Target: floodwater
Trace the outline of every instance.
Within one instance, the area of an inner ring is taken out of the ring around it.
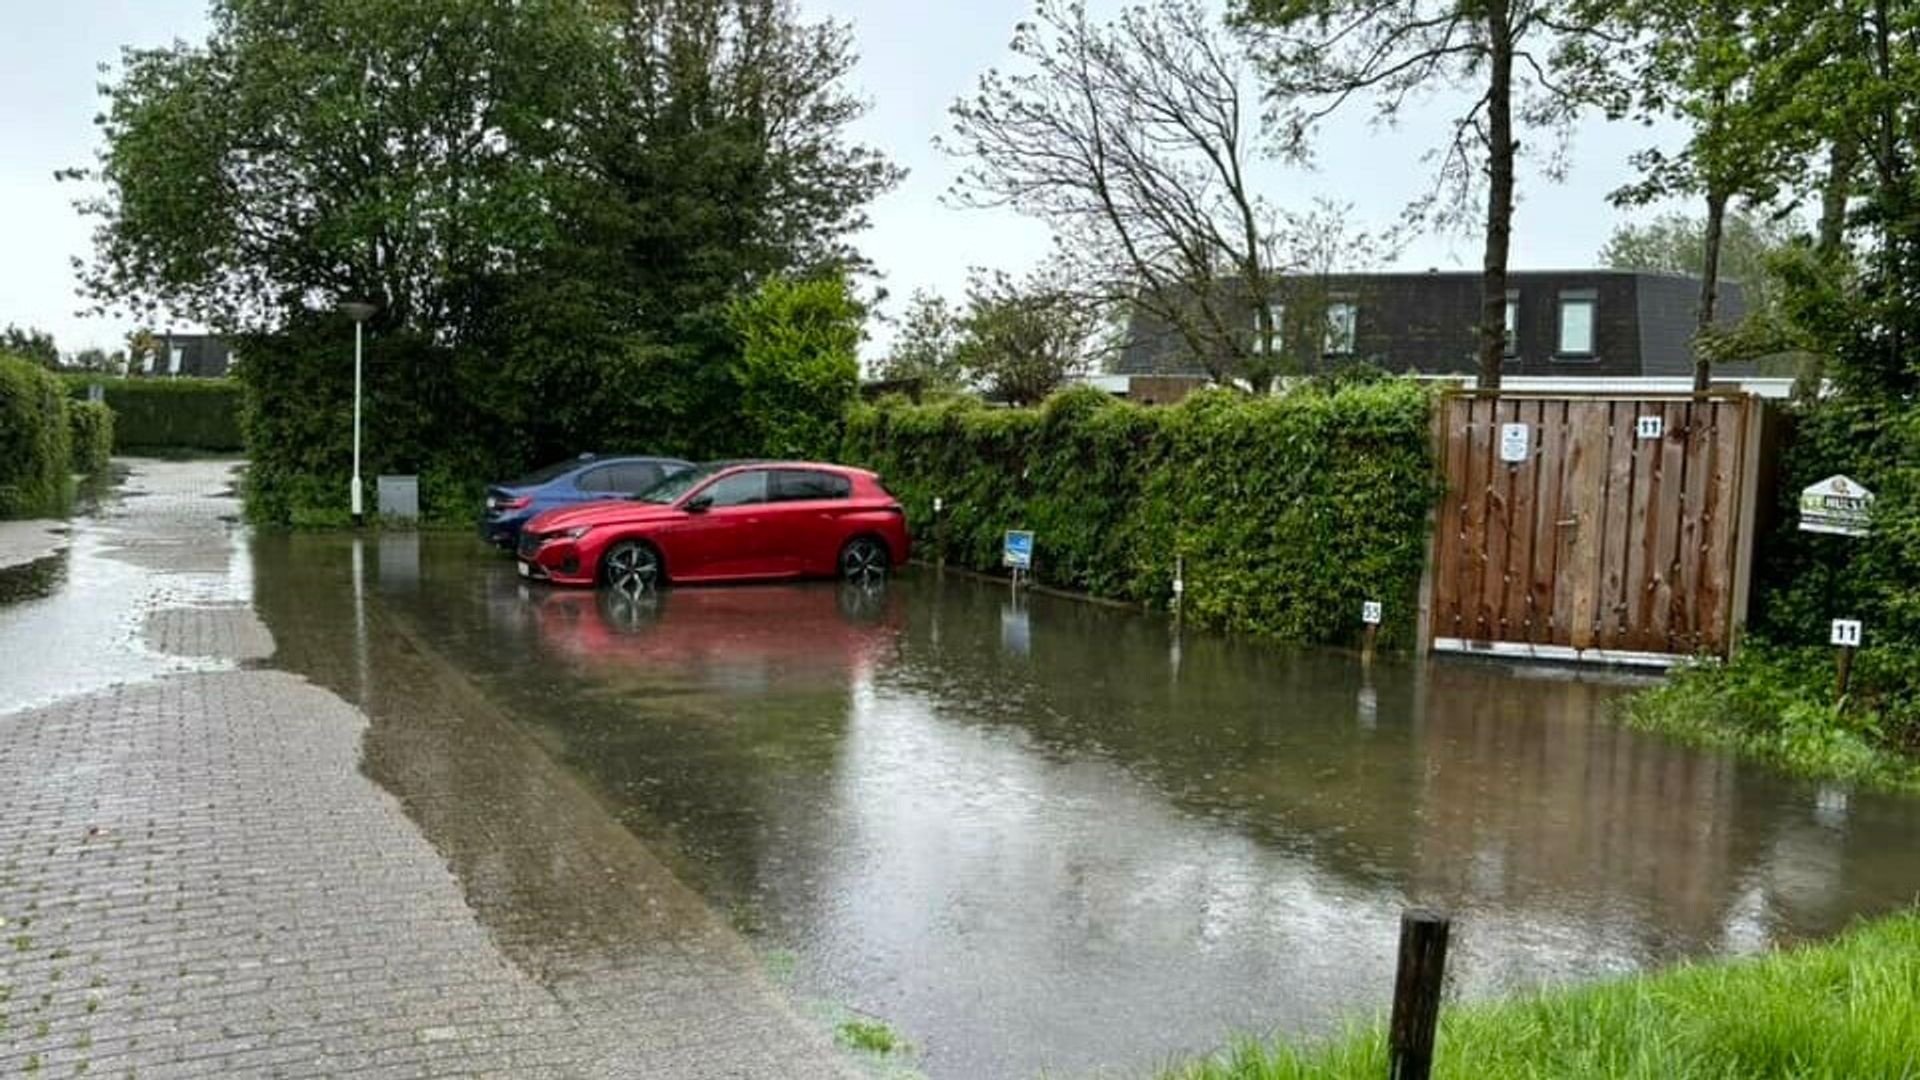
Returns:
[[[1911,904],[1920,888],[1920,803],[1810,784],[1621,729],[1609,717],[1621,679],[1465,662],[1359,661],[1340,651],[1279,649],[1174,629],[1163,620],[917,569],[874,591],[829,584],[673,590],[641,599],[521,584],[504,560],[462,537],[387,535],[356,545],[343,537],[256,537],[254,583],[285,663],[329,683],[373,714],[372,757],[418,687],[378,684],[382,655],[432,653],[514,721],[753,942],[800,1000],[885,1020],[914,1045],[914,1066],[932,1077],[1134,1076],[1244,1033],[1326,1034],[1385,1006],[1401,909],[1437,905],[1455,915],[1454,992],[1467,996],[1626,972],[1696,955],[1746,952],[1839,930],[1852,919]],[[540,923],[538,890],[492,888],[482,908],[526,931]],[[593,917],[573,912],[563,932],[591,937]]]

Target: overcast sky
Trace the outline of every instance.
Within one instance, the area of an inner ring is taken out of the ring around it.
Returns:
[[[8,29],[0,47],[0,320],[51,330],[62,350],[119,346],[131,327],[123,321],[80,317],[70,260],[89,251],[89,225],[71,207],[76,185],[54,182],[54,169],[89,163],[96,144],[98,63],[115,59],[122,45],[152,46],[205,35],[205,0],[0,0]],[[956,167],[930,144],[946,127],[946,107],[988,67],[1003,62],[1014,23],[1031,9],[1028,0],[973,0],[961,4],[892,0],[799,0],[804,11],[852,21],[862,58],[854,88],[873,105],[854,133],[911,170],[907,179],[872,208],[872,229],[859,241],[893,295],[892,310],[917,286],[958,296],[970,265],[1020,270],[1046,254],[1045,230],[1009,212],[950,209],[941,203]],[[1352,204],[1356,226],[1388,226],[1429,179],[1419,155],[1432,144],[1447,102],[1441,101],[1391,131],[1376,130],[1361,111],[1342,116],[1324,132],[1314,170],[1268,165],[1262,170],[1266,193],[1279,204],[1306,208],[1317,195]],[[1646,129],[1595,121],[1578,131],[1569,179],[1556,185],[1524,171],[1511,260],[1516,269],[1590,265],[1618,217],[1604,196],[1630,176],[1626,156],[1649,138]],[[1427,235],[1414,238],[1392,266],[1413,269],[1478,267],[1478,241],[1469,235]],[[885,343],[884,328],[870,350]],[[1096,10],[1118,6],[1096,0]]]

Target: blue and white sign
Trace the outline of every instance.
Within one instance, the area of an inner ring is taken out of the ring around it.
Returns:
[[[1005,533],[1003,552],[1003,566],[1018,570],[1032,570],[1033,533],[1029,531],[1010,530]]]

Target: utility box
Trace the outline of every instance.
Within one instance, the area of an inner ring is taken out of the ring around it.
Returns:
[[[415,521],[419,518],[419,487],[417,475],[380,475],[377,480],[377,510],[382,520],[393,521],[398,520]]]

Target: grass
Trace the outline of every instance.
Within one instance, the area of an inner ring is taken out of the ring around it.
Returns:
[[[1593,985],[1444,1010],[1436,1050],[1436,1080],[1555,1080],[1602,1077],[1629,1080],[1920,1078],[1920,911],[1860,926],[1832,942],[1748,959],[1698,964]],[[1303,1047],[1248,1041],[1208,1060],[1166,1072],[1161,1080],[1375,1080],[1386,1075],[1385,1025],[1375,1024],[1328,1044]]]
[[[1787,650],[1750,646],[1729,663],[1704,663],[1675,670],[1666,683],[1628,698],[1623,715],[1629,725],[1694,745],[1726,749],[1801,776],[1858,784],[1891,791],[1920,794],[1920,758],[1903,748],[1911,742],[1914,719],[1884,697],[1858,695],[1843,708],[1835,699],[1833,655],[1827,650]],[[1865,682],[1879,656],[1863,651],[1860,664]]]
[[[904,1045],[898,1035],[885,1023],[873,1020],[853,1019],[838,1024],[836,1034],[842,1044],[855,1049],[882,1055],[890,1054]]]

